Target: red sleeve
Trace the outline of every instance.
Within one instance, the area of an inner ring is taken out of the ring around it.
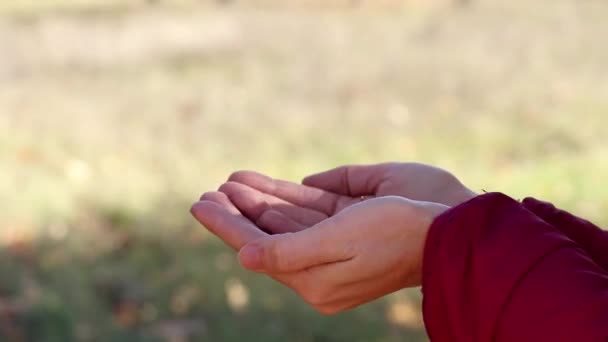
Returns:
[[[594,261],[604,269],[608,271],[608,232],[601,229],[597,226],[588,221],[575,216],[557,208],[549,203],[532,198],[526,198],[522,203],[524,207],[532,212],[545,221],[557,228],[564,234],[581,246],[590,256]]]
[[[503,194],[489,193],[475,198],[449,210],[436,219],[429,231],[425,249],[423,273],[423,311],[427,331],[432,341],[608,341],[608,273],[593,258],[591,252],[604,255],[608,252],[607,244],[588,253],[587,237],[576,238],[555,227],[556,223],[564,223],[561,218],[554,222],[551,215],[543,217],[544,211],[538,216],[523,205]]]

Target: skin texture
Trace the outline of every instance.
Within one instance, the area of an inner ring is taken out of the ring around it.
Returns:
[[[451,206],[476,196],[448,172],[426,165],[411,163],[387,163],[378,165],[341,167],[308,177],[300,184],[273,179],[255,172],[243,171],[234,173],[218,192],[205,193],[193,206],[191,211],[198,221],[238,252],[242,266],[253,271],[264,273],[291,288],[321,313],[332,314],[354,307],[405,287],[420,286],[424,245],[429,227],[435,218]]]

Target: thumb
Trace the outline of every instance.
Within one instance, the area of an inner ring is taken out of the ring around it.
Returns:
[[[352,249],[348,248],[348,239],[345,239],[345,230],[338,236],[334,221],[330,218],[308,229],[294,233],[277,234],[255,240],[243,246],[239,252],[239,261],[244,268],[255,271],[270,273],[285,273],[298,271],[319,265],[347,260],[351,258]]]

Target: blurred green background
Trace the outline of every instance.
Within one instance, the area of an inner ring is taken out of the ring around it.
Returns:
[[[0,5],[0,340],[12,341],[425,341],[418,289],[404,291],[344,314],[325,318],[302,303],[294,294],[269,280],[241,271],[232,252],[195,223],[187,211],[202,192],[217,188],[233,169],[253,169],[296,182],[307,174],[347,163],[368,163],[393,160],[427,162],[451,170],[475,191],[503,191],[519,199],[530,195],[545,199],[605,226],[608,222],[608,142],[605,131],[608,126],[608,2],[571,0],[507,1],[490,0],[348,1],[1,0]]]

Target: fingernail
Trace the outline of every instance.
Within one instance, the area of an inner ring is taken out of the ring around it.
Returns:
[[[256,270],[258,271],[263,269],[262,259],[261,254],[261,250],[257,246],[251,245],[245,245],[239,252],[239,260],[242,266],[247,269],[252,270]]]

